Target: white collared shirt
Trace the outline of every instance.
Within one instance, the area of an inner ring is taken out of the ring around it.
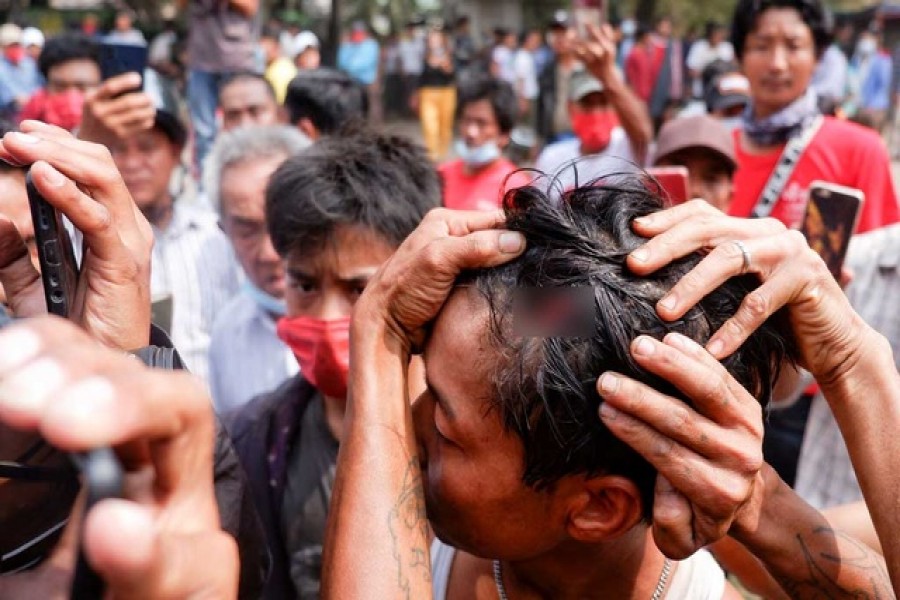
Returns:
[[[153,248],[151,268],[151,296],[153,300],[168,296],[172,296],[172,323],[170,337],[190,371],[204,380],[208,380],[208,351],[213,324],[219,312],[239,290],[239,269],[228,240],[218,227],[216,214],[190,206],[176,200],[173,209],[172,221],[165,230],[154,229],[155,243]]]
[[[218,414],[223,414],[242,405],[259,394],[272,390],[300,370],[290,349],[277,337],[275,320],[253,300],[249,293],[242,291],[222,309],[213,327],[209,355],[209,380],[215,409]]]

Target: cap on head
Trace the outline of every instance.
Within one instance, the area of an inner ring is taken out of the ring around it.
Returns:
[[[585,70],[580,70],[572,73],[570,77],[568,98],[572,102],[578,102],[590,94],[604,91],[604,87],[602,83]]]
[[[0,47],[4,47],[16,44],[22,44],[22,29],[16,25],[11,23],[7,23],[0,26]]]
[[[736,72],[731,72],[720,75],[713,79],[706,92],[705,101],[709,112],[722,111],[738,106],[746,106],[750,101],[750,87],[749,82],[745,76]]]
[[[662,126],[658,136],[654,164],[658,164],[663,159],[680,151],[690,148],[704,148],[716,153],[722,157],[734,170],[737,166],[732,134],[719,120],[707,115],[700,115],[675,119]]]
[[[35,46],[43,48],[45,41],[45,36],[39,29],[32,27],[28,27],[22,31],[21,41],[22,45],[28,47]]]
[[[320,43],[316,35],[310,31],[302,31],[295,36],[292,50],[295,57],[301,54],[309,48],[320,48]]]

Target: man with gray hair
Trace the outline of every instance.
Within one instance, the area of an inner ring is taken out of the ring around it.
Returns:
[[[223,308],[213,327],[209,355],[209,380],[215,409],[220,415],[239,406],[258,394],[270,390],[298,371],[297,363],[291,352],[276,335],[276,322],[284,313],[284,271],[281,259],[272,246],[265,220],[265,190],[270,176],[284,160],[310,144],[309,140],[295,128],[287,126],[253,126],[222,133],[211,151],[204,169],[205,185],[211,203],[219,209],[220,226],[229,239],[245,275],[241,291]]]

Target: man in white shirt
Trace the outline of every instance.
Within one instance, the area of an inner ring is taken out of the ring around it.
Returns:
[[[170,190],[171,175],[178,166],[187,134],[186,128],[170,111],[157,109],[153,128],[113,140],[110,146],[112,156],[137,206],[153,227],[155,241],[152,256],[151,298],[154,303],[154,321],[170,333],[174,343],[191,372],[206,381],[207,375],[207,356],[212,325],[218,312],[238,290],[238,272],[228,241],[218,227],[215,214],[177,200]]]
[[[723,25],[713,20],[706,23],[706,30],[704,39],[696,41],[691,47],[686,60],[686,64],[692,81],[692,93],[694,98],[702,98],[704,93],[702,79],[703,70],[714,61],[719,60],[730,62],[734,59],[734,51],[732,45],[726,38],[727,31]]]
[[[295,128],[287,126],[263,127],[246,127],[222,134],[213,147],[204,172],[207,177],[206,188],[214,205],[218,207],[221,226],[228,238],[246,277],[241,290],[222,310],[213,326],[209,353],[210,385],[216,411],[221,414],[238,407],[257,395],[270,390],[298,371],[296,359],[276,334],[276,321],[285,314],[284,299],[284,271],[281,260],[272,246],[265,220],[265,190],[271,175],[283,161],[310,144],[309,140]]]
[[[492,51],[491,56],[491,73],[496,77],[514,86],[516,82],[515,57],[517,37],[515,33],[501,28],[495,31],[495,35],[499,38],[499,41]]]
[[[524,123],[534,128],[535,120],[533,110],[539,91],[535,61],[535,52],[540,46],[542,42],[541,32],[537,30],[531,30],[523,35],[521,47],[515,53],[513,65],[515,73],[515,89],[520,105],[520,113],[523,117]]]

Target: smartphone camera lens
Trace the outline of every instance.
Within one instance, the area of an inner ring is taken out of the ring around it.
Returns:
[[[56,289],[51,292],[51,301],[54,303],[59,304],[64,301],[64,296],[62,290]]]

